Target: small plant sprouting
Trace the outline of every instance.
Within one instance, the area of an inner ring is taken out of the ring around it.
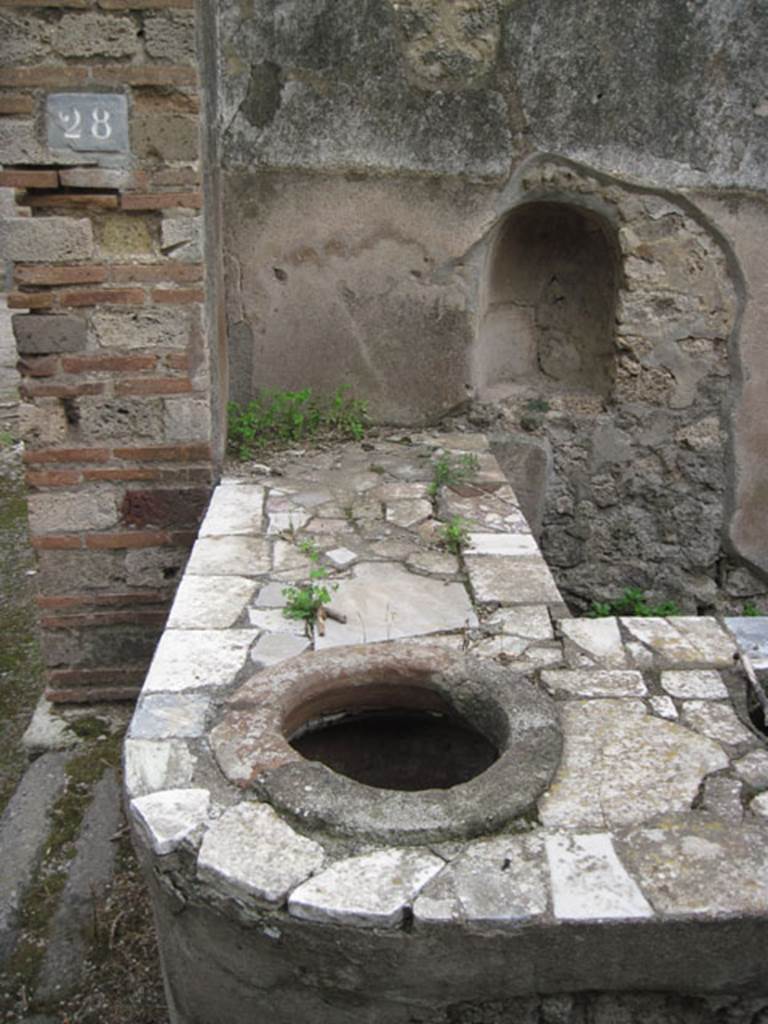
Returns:
[[[441,455],[433,465],[433,479],[428,488],[429,497],[436,498],[442,486],[456,484],[473,476],[479,470],[479,462],[476,455],[469,453],[464,453],[456,459],[447,454]]]
[[[308,633],[310,633],[322,610],[332,600],[330,591],[336,589],[338,585],[330,586],[322,582],[327,578],[327,570],[319,564],[320,552],[316,545],[308,538],[299,543],[299,549],[309,558],[313,565],[309,572],[309,581],[303,585],[283,587],[282,593],[287,601],[282,613],[286,618],[304,621]]]
[[[442,544],[447,550],[458,556],[468,542],[469,536],[467,524],[460,516],[453,516],[449,522],[444,524],[441,530],[441,540]]]
[[[616,615],[621,616],[652,617],[666,617],[680,615],[680,608],[673,601],[667,601],[654,605],[648,604],[644,593],[640,588],[627,588],[620,598],[601,602],[593,602],[588,615],[593,618],[607,617]]]
[[[316,397],[308,387],[299,391],[265,391],[243,406],[235,402],[228,403],[228,448],[238,459],[245,460],[253,456],[255,451],[271,446],[278,447],[300,442],[321,435],[359,440],[364,436],[367,413],[366,402],[350,397],[347,386],[342,386],[329,398]]]
[[[747,617],[758,617],[764,614],[753,602],[745,602],[742,609],[742,616]]]

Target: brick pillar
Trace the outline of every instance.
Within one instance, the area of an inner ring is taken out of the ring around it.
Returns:
[[[8,297],[22,374],[20,417],[26,447],[31,535],[39,557],[39,605],[50,698],[59,701],[131,697],[139,688],[207,499],[213,476],[209,356],[202,253],[198,81],[192,0],[67,0],[32,4],[27,0],[0,0],[0,187],[15,190],[16,215],[0,220],[0,247],[13,288]],[[105,154],[48,149],[45,110],[49,93],[122,93],[128,100],[129,152]]]

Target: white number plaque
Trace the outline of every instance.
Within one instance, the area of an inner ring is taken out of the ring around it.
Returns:
[[[127,100],[123,94],[60,93],[47,96],[47,130],[48,144],[51,148],[90,152],[127,152],[129,148],[128,133]]]

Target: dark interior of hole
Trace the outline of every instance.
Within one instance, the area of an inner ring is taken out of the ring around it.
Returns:
[[[488,768],[498,758],[498,751],[487,738],[463,722],[447,715],[421,712],[399,711],[381,711],[347,715],[340,719],[319,723],[291,740],[291,745],[307,760],[319,761],[340,774],[372,787],[404,791],[448,788],[470,780]]]

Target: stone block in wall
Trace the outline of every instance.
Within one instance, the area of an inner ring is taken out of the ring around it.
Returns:
[[[77,400],[77,429],[80,442],[88,444],[99,441],[161,441],[164,437],[162,400],[158,399],[110,398],[83,397]]]
[[[60,262],[88,258],[93,253],[93,234],[90,220],[53,216],[49,217],[7,219],[0,222],[0,249],[8,259],[19,262]]]
[[[69,426],[65,410],[61,401],[55,398],[37,398],[35,402],[21,401],[18,408],[20,433],[28,446],[44,446],[64,443],[68,436]]]
[[[116,15],[88,12],[66,14],[60,19],[54,38],[55,49],[64,57],[91,58],[114,58],[135,57],[139,53],[140,45],[138,26],[129,15]]]
[[[196,59],[194,14],[190,11],[165,11],[146,15],[144,21],[145,50],[151,58],[165,60],[177,65],[194,64]]]
[[[38,549],[38,584],[40,592],[46,595],[68,594],[75,588],[79,591],[93,591],[95,596],[100,592],[104,593],[123,588],[126,582],[125,551],[62,550]]]
[[[83,163],[84,154],[61,150],[51,151],[41,142],[36,133],[35,124],[28,120],[15,120],[8,118],[0,118],[0,162],[7,167],[18,165],[70,165]],[[16,69],[15,75],[21,75],[25,69]],[[35,68],[26,69],[32,74]],[[92,157],[89,162],[95,162]]]
[[[115,189],[120,190],[132,187],[136,178],[134,171],[112,168],[74,167],[59,171],[59,177],[61,185],[67,188],[88,189]]]
[[[126,583],[132,587],[162,587],[181,578],[181,572],[189,555],[189,548],[170,545],[157,548],[145,548],[128,551],[125,556]]]
[[[98,613],[91,616],[93,622],[91,626],[84,625],[70,631],[43,629],[42,634],[44,655],[47,667],[100,667],[147,664],[150,660],[162,629],[161,624],[153,627],[111,625],[99,626]]]
[[[134,116],[132,128],[133,148],[138,157],[159,162],[190,161],[197,160],[199,153],[199,126],[197,117],[174,113],[157,112]]]
[[[202,218],[198,216],[192,216],[181,211],[176,211],[171,214],[164,215],[161,226],[161,250],[168,255],[172,254],[175,259],[187,262],[198,262],[202,257]]]
[[[0,12],[0,33],[2,61],[6,66],[42,61],[50,56],[53,31],[51,23],[33,15],[20,12]]]
[[[121,521],[126,525],[142,529],[151,526],[160,527],[191,528],[196,529],[208,504],[210,495],[208,488],[143,488],[126,490],[121,503],[120,510]]]
[[[130,256],[150,254],[155,251],[152,236],[152,219],[139,215],[128,216],[124,213],[102,216],[96,226],[97,241],[100,251],[106,256]]]
[[[30,494],[28,500],[29,519],[30,529],[36,534],[51,534],[61,532],[77,533],[81,531],[110,529],[119,523],[118,491],[112,487],[98,487],[74,492],[60,491]]]
[[[195,440],[203,436],[208,436],[211,428],[211,420],[210,405],[208,399],[194,399],[169,399],[164,402],[163,420],[165,437],[170,441],[182,442]]]
[[[112,349],[154,349],[160,347],[185,348],[189,340],[191,318],[189,313],[167,308],[153,308],[123,313],[104,311],[95,312],[91,319],[91,331],[95,341],[100,347]]]
[[[20,355],[39,355],[53,353],[69,353],[81,351],[86,345],[86,321],[80,316],[66,314],[62,315],[43,315],[33,314],[15,314],[12,320],[17,349]]]
[[[48,150],[38,141],[32,122],[27,121],[3,120],[0,124],[0,158],[5,166],[20,164],[37,164],[50,162]]]

